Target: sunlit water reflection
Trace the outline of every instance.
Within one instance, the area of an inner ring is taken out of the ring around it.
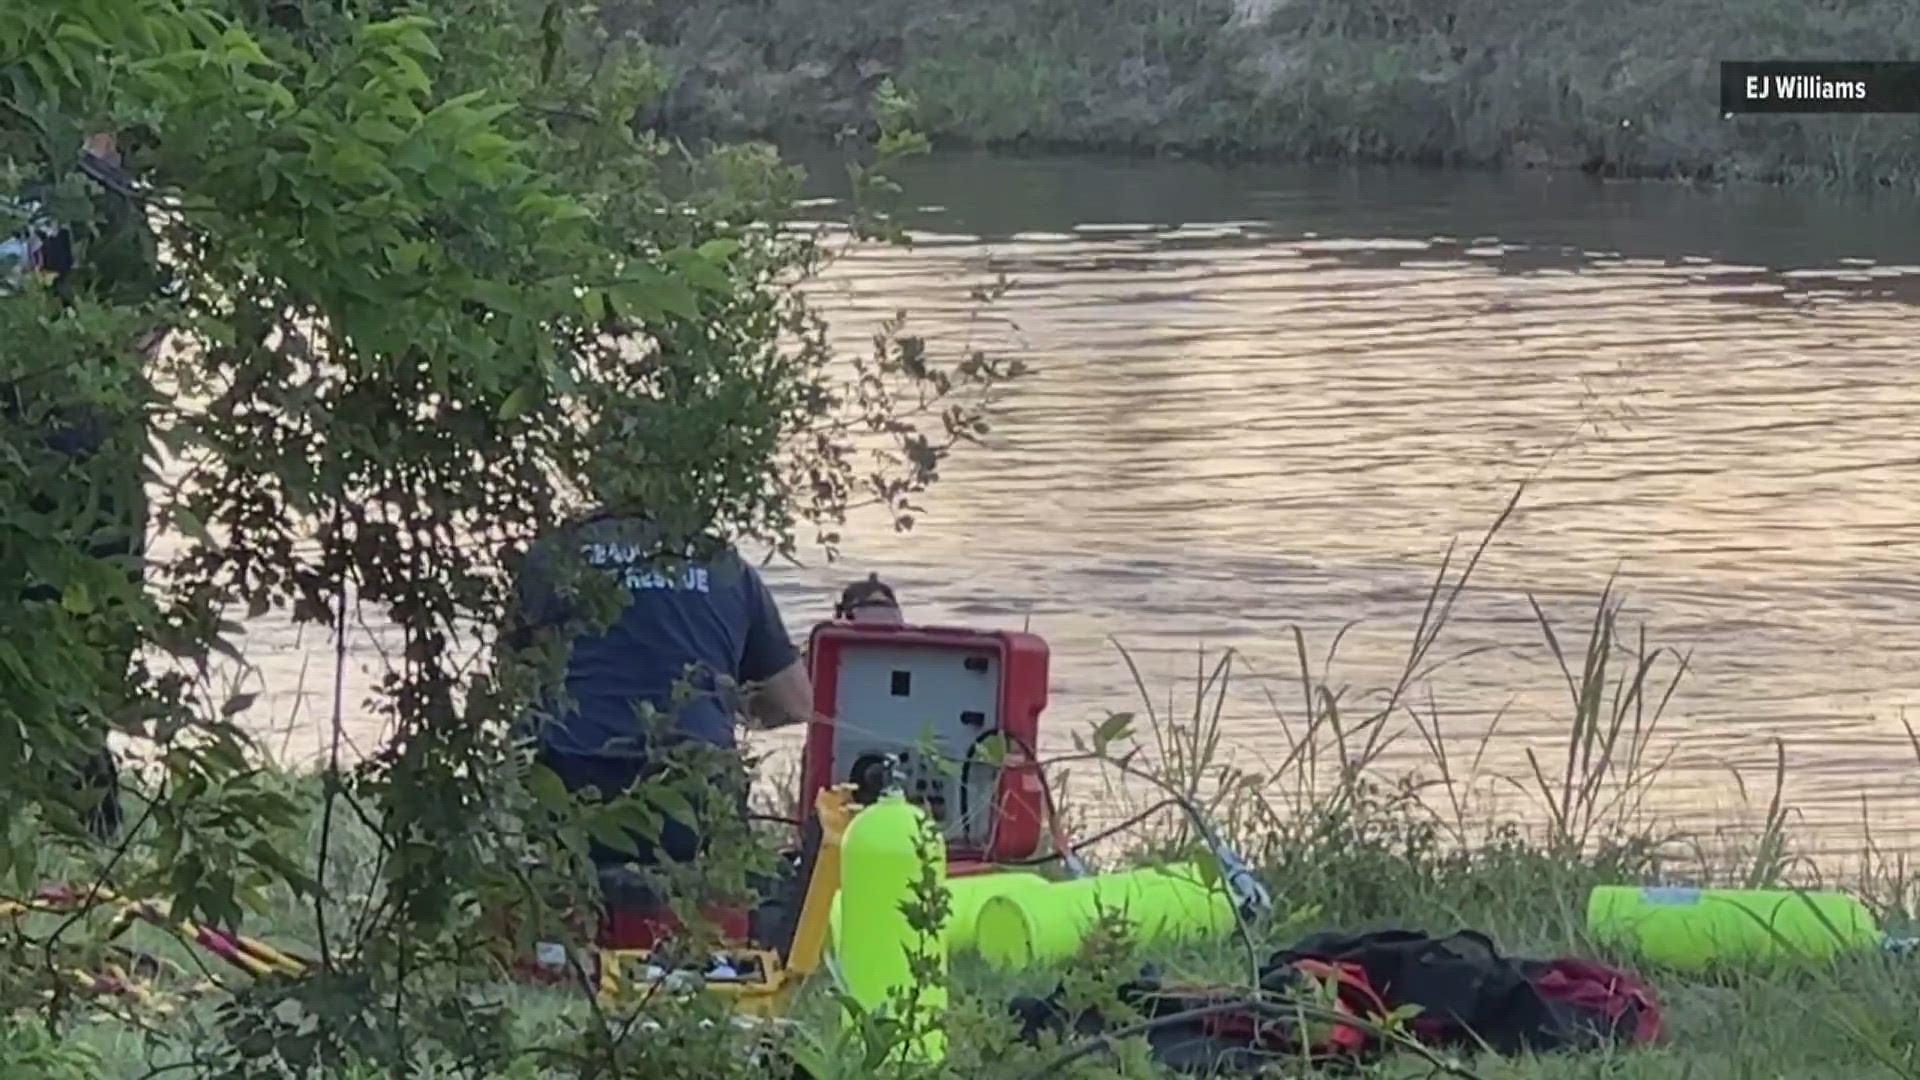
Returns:
[[[1669,706],[1655,746],[1676,756],[1650,794],[1653,811],[1704,825],[1741,813],[1737,768],[1758,800],[1779,739],[1789,762],[1788,800],[1837,846],[1857,840],[1863,808],[1882,833],[1919,825],[1920,764],[1900,711],[1920,700],[1920,582],[1909,572],[1920,524],[1920,399],[1906,381],[1920,268],[1902,259],[1913,204],[1772,192],[1715,192],[1558,179],[1292,173],[963,156],[939,159],[909,180],[924,203],[912,249],[863,249],[839,261],[814,292],[852,349],[899,308],[939,351],[964,341],[1022,355],[1035,370],[1003,402],[990,450],[955,459],[914,531],[899,536],[869,518],[850,531],[844,564],[770,571],[797,630],[824,616],[839,583],[874,569],[896,584],[917,621],[1036,629],[1053,647],[1052,748],[1106,710],[1141,708],[1115,639],[1143,665],[1159,709],[1191,714],[1197,653],[1232,648],[1244,658],[1221,713],[1236,762],[1278,761],[1288,745],[1274,702],[1297,724],[1301,700],[1291,627],[1304,631],[1316,670],[1336,631],[1354,621],[1330,670],[1355,715],[1398,674],[1447,544],[1473,545],[1523,479],[1532,481],[1518,512],[1492,544],[1433,656],[1484,650],[1428,680],[1459,766],[1499,714],[1480,771],[1526,778],[1530,748],[1548,771],[1561,769],[1571,707],[1527,600],[1529,592],[1578,651],[1598,593],[1618,569],[1628,629],[1691,655],[1692,670]],[[329,690],[323,640],[262,623],[248,644],[266,684],[255,710],[296,757],[318,746]],[[1403,715],[1383,768],[1430,767],[1430,752]],[[356,639],[349,705],[364,697],[375,634]],[[1015,280],[1004,299],[982,311],[966,292],[999,272]]]

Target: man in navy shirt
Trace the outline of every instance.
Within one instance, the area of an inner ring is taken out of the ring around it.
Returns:
[[[660,560],[658,532],[642,517],[596,517],[535,544],[520,575],[518,644],[529,645],[540,632],[558,632],[575,617],[583,574],[609,575],[625,593],[619,614],[603,633],[576,635],[569,645],[564,702],[546,703],[532,726],[540,757],[573,792],[594,787],[604,798],[624,792],[639,781],[664,778],[688,767],[678,758],[723,757],[728,765],[704,777],[736,798],[723,812],[744,813],[747,777],[736,753],[736,717],[746,713],[766,728],[804,722],[812,716],[812,688],[803,662],[759,573],[729,546],[707,559]],[[637,836],[638,856],[594,845],[597,863],[691,861],[701,849],[700,831],[668,818],[656,845]]]

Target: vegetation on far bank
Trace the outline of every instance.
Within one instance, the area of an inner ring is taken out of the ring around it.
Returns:
[[[1920,8],[1895,0],[1826,5],[1778,0],[1732,5],[1705,0],[1609,0],[1570,7],[1496,0],[1027,0],[957,5],[920,0],[711,0],[661,6],[618,0],[606,6],[608,26],[640,34],[662,50],[671,87],[648,117],[663,130],[684,135],[822,137],[867,122],[865,92],[885,77],[918,101],[920,127],[943,144],[1241,155],[1293,162],[1382,162],[1445,166],[1579,169],[1602,175],[1869,183],[1911,188],[1920,177],[1920,131],[1904,116],[1721,116],[1717,62],[1744,59],[1909,59],[1920,49]]]

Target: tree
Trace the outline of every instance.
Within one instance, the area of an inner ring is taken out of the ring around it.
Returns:
[[[376,806],[384,816],[381,906],[353,941],[363,962],[416,969],[488,893],[526,887],[516,852],[500,842],[483,812],[514,786],[503,727],[553,669],[476,666],[506,600],[506,564],[521,545],[590,501],[643,499],[677,535],[832,547],[850,506],[876,500],[905,526],[947,452],[983,431],[983,391],[1014,370],[974,353],[941,368],[918,339],[883,334],[871,357],[837,357],[797,287],[822,261],[819,243],[781,228],[796,177],[767,150],[732,148],[695,156],[634,133],[631,116],[661,84],[643,43],[596,35],[577,3],[470,0],[433,4],[219,0],[78,0],[0,10],[0,161],[12,182],[40,181],[71,197],[73,148],[92,130],[129,132],[129,162],[175,287],[161,298],[62,301],[38,286],[0,303],[0,359],[0,381],[19,386],[32,407],[0,427],[0,455],[26,466],[0,483],[0,566],[30,569],[55,598],[28,602],[0,589],[0,775],[21,776],[28,760],[79,745],[75,717],[105,718],[154,752],[148,856],[112,864],[122,893],[172,893],[184,912],[224,925],[270,884],[326,895],[326,843],[311,866],[286,853],[297,801],[266,773],[237,717],[244,700],[207,700],[209,661],[236,654],[233,619],[285,609],[298,621],[337,625],[359,604],[386,615],[406,644],[379,697],[394,735],[374,761],[329,771],[327,814]],[[76,404],[104,410],[151,441],[138,473],[158,493],[153,519],[176,541],[144,591],[85,549],[90,493],[115,478],[54,457],[36,442],[35,417]],[[131,706],[105,707],[111,659],[80,617],[106,604],[149,645],[131,678]],[[144,373],[126,358],[132,333],[155,323],[173,328],[169,350]],[[22,884],[38,874],[40,849],[17,827],[0,858]],[[51,802],[46,784],[8,785],[0,804],[9,821]],[[895,104],[881,138],[882,158],[915,149]],[[42,212],[81,219],[68,196],[46,200]],[[51,510],[28,497],[51,488],[72,493]]]

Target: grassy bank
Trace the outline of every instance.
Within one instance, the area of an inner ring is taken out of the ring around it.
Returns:
[[[1739,842],[1650,822],[1636,812],[1639,795],[1659,780],[1661,707],[1685,664],[1619,624],[1620,600],[1607,590],[1584,627],[1542,625],[1571,690],[1559,745],[1536,745],[1540,770],[1530,777],[1481,777],[1411,704],[1417,674],[1436,671],[1437,643],[1473,564],[1456,576],[1438,578],[1410,651],[1406,678],[1359,710],[1303,662],[1299,676],[1307,708],[1284,719],[1289,754],[1258,767],[1233,753],[1209,703],[1232,675],[1232,658],[1220,658],[1176,716],[1152,706],[1165,695],[1142,688],[1141,714],[1100,724],[1106,758],[1122,757],[1148,772],[1131,796],[1150,804],[1169,791],[1199,808],[1259,864],[1285,915],[1257,947],[1280,947],[1315,929],[1481,929],[1516,955],[1608,954],[1584,934],[1585,895],[1600,883],[1677,883],[1758,887],[1788,882],[1842,886],[1863,897],[1887,925],[1908,922],[1913,880],[1898,859],[1872,859],[1832,878],[1795,848],[1790,809],[1762,793],[1765,814]],[[1577,1056],[1468,1060],[1461,1075],[1519,1080],[1619,1076],[1703,1080],[1908,1076],[1920,1071],[1913,1016],[1920,1005],[1920,964],[1865,957],[1833,965],[1722,972],[1711,980],[1646,970],[1663,999],[1668,1039],[1656,1048]],[[196,1054],[232,1034],[228,996],[250,982],[158,931],[139,929],[139,943],[181,968],[152,982],[161,1011],[83,1018],[70,1031],[91,1072],[41,1072],[43,1078],[273,1075],[196,1069]],[[1166,1079],[1142,1060],[1116,1070],[1093,1057],[1053,1071],[1059,1051],[1017,1045],[1005,1012],[1010,994],[1044,988],[1051,975],[1001,976],[965,960],[956,967],[952,1076]],[[462,1009],[502,1018],[511,1067],[484,1069],[438,1056],[414,1075],[531,1080],[585,1075],[556,1067],[601,1020],[583,998],[480,978],[465,985]],[[635,1030],[631,1070],[596,1076],[715,1080],[763,1076],[728,1030],[666,1012],[664,1033]],[[373,891],[380,843],[356,817],[343,815],[332,823],[329,925],[350,924]],[[1081,993],[1099,993],[1152,959],[1183,975],[1234,981],[1246,967],[1240,942],[1075,965],[1069,978]],[[1192,842],[1185,816],[1169,808],[1099,847],[1095,858],[1106,865],[1163,856]],[[253,935],[315,954],[318,922],[311,906],[279,894],[247,924]],[[309,826],[280,840],[289,856],[313,866],[325,835],[317,782],[288,778],[315,806]],[[1392,738],[1425,739],[1433,752],[1419,777],[1379,768],[1379,750]],[[815,989],[801,1004],[801,1043],[831,1040],[830,1005]],[[1434,1076],[1432,1064],[1407,1055],[1371,1067],[1367,1076]],[[1483,796],[1489,781],[1530,796],[1496,816]],[[872,1075],[855,1057],[840,1057],[817,1080]],[[194,1002],[181,995],[207,978],[225,986]],[[323,981],[308,1003],[326,1001]],[[13,1039],[40,1037],[17,1026]]]
[[[1123,656],[1140,689],[1140,714],[1100,722],[1072,769],[1136,773],[1124,796],[1149,809],[1171,796],[1215,824],[1262,872],[1282,915],[1257,931],[1256,952],[1288,944],[1314,930],[1481,930],[1516,955],[1612,955],[1586,935],[1583,905],[1595,884],[1824,884],[1856,892],[1889,927],[1909,924],[1913,881],[1902,858],[1873,855],[1834,875],[1794,843],[1782,769],[1754,829],[1737,837],[1648,821],[1639,806],[1667,758],[1663,711],[1686,669],[1685,654],[1650,646],[1639,628],[1620,625],[1620,598],[1609,587],[1581,626],[1539,625],[1570,694],[1558,744],[1536,742],[1529,776],[1485,776],[1419,705],[1428,676],[1444,677],[1443,633],[1479,555],[1435,579],[1397,684],[1355,697],[1300,653],[1298,705],[1274,719],[1289,749],[1281,761],[1253,762],[1234,750],[1213,706],[1233,676],[1233,657],[1220,657],[1173,716]],[[1860,956],[1833,964],[1723,971],[1710,978],[1644,969],[1666,1008],[1665,1043],[1627,1052],[1463,1060],[1452,1074],[1490,1080],[1617,1076],[1666,1080],[1791,1080],[1920,1074],[1920,964]],[[413,1075],[472,1080],[625,1080],[759,1080],[767,1069],[746,1056],[742,1036],[710,1012],[651,1008],[657,1031],[597,1009],[582,996],[519,986],[475,969],[431,992],[450,1029]],[[251,1080],[285,1072],[233,1069],[237,1021],[252,1009],[307,1009],[324,1033],[354,979],[319,976],[284,986],[256,984],[157,930],[136,927],[134,943],[176,966],[149,979],[150,1002],[110,1014],[74,1001],[61,1032],[67,1055],[85,1055],[75,1070],[24,1072],[21,1044],[56,1053],[33,1019],[0,1029],[0,1075],[41,1080],[172,1075]],[[311,807],[311,819],[274,843],[301,865],[324,868],[329,900],[320,913],[279,889],[243,926],[256,938],[317,956],[322,922],[339,938],[376,900],[382,843],[368,824],[380,814],[324,816],[321,783],[282,775]],[[1046,988],[1055,976],[994,974],[963,958],[954,975],[950,1066],[915,1079],[1162,1080],[1168,1075],[1138,1053],[1122,1053],[1119,1068],[1091,1054],[1059,1069],[1064,1050],[1018,1044],[1006,1006],[1009,995]],[[1242,941],[1168,953],[1096,953],[1067,971],[1076,994],[1106,993],[1152,960],[1176,975],[1242,985],[1247,960]],[[833,1004],[817,983],[800,1000],[793,1043],[826,1063],[813,1080],[848,1080],[877,1072],[834,1042]],[[1186,813],[1165,808],[1091,851],[1107,867],[1191,849]],[[1380,750],[1395,740],[1425,741],[1431,755],[1416,775],[1380,770]],[[567,1067],[606,1048],[587,1032],[615,1032],[624,1038],[620,1068]],[[1368,1068],[1368,1076],[1435,1076],[1431,1061],[1403,1054]],[[266,1043],[284,1049],[309,1038],[296,1024]],[[133,864],[157,857],[136,840],[122,856]],[[393,1073],[371,1068],[327,1074],[360,1080]],[[1488,799],[1490,789],[1525,794],[1524,810],[1510,798]],[[41,919],[28,929],[43,939],[59,920]],[[772,810],[792,802],[790,792],[768,792]],[[194,1000],[187,993],[205,981],[220,985]]]
[[[1365,161],[1445,166],[1566,168],[1608,175],[1878,183],[1910,188],[1920,176],[1920,131],[1907,116],[1721,117],[1716,62],[1725,59],[1906,59],[1920,49],[1920,10],[1896,0],[1806,4],[1775,0],[1732,6],[1701,0],[1606,0],[1577,7],[1476,0],[1023,0],[955,5],[919,0],[715,0],[646,6],[615,0],[608,17],[614,28],[635,30],[663,48],[673,87],[650,121],[681,135],[816,137],[867,121],[867,92],[888,77],[918,102],[923,130],[946,144],[1248,155],[1290,161]]]
[[[1666,879],[1660,858],[1678,834],[1636,833],[1601,837],[1582,855],[1528,837],[1527,823],[1514,821],[1491,841],[1463,849],[1447,840],[1447,822],[1400,786],[1357,774],[1304,815],[1241,836],[1267,849],[1267,877],[1288,910],[1303,913],[1260,944],[1279,946],[1310,930],[1409,927],[1440,933],[1463,927],[1482,929],[1513,953],[1541,955],[1597,952],[1581,931],[1584,897],[1595,883]],[[1917,1063],[1912,1016],[1920,1004],[1920,966],[1865,959],[1813,970],[1736,972],[1707,982],[1650,971],[1667,1015],[1667,1043],[1657,1048],[1596,1055],[1473,1060],[1465,1067],[1485,1078],[1646,1077],[1697,1080],[1909,1076]],[[171,1013],[84,1020],[71,1033],[100,1071],[75,1074],[45,1073],[47,1080],[84,1076],[221,1075],[192,1069],[196,1047],[214,1044],[221,1034],[223,993]],[[1003,1014],[1009,994],[1041,988],[1041,976],[1011,979],[964,962],[957,967],[953,1030],[958,1075],[1022,1078],[1039,1075],[1051,1054],[1015,1045]],[[500,984],[474,987],[473,1003],[503,1007],[512,1037],[523,1050],[519,1071],[475,1073],[442,1061],[418,1076],[537,1078],[571,1076],[542,1066],[554,1047],[567,1047],[592,1018],[588,1006],[577,996]],[[744,1076],[725,1047],[683,1043],[641,1074],[659,1080]],[[207,963],[212,976],[237,988],[246,984],[206,957],[153,932],[143,932],[142,945],[181,964],[188,977],[157,980],[158,998],[174,1001]],[[257,917],[252,932],[280,944],[314,948],[312,911],[287,899]],[[1245,962],[1236,942],[1216,948],[1147,956],[1180,974],[1229,979]],[[1770,879],[1773,862],[1763,857],[1690,870],[1689,879],[1738,885]],[[374,846],[362,835],[339,844],[342,884],[371,873]],[[1161,1080],[1172,1075],[1141,1067],[1108,1072],[1096,1063],[1055,1076]],[[1135,970],[1126,962],[1072,976],[1086,993]],[[1429,1064],[1410,1058],[1387,1061],[1368,1076],[1433,1076]],[[815,995],[804,1010],[810,1030],[827,1033],[826,1002]],[[1890,893],[1869,898],[1892,915],[1898,899]],[[847,1072],[818,1080],[867,1075],[850,1060]],[[1124,846],[1106,852],[1110,859],[1128,856]],[[317,820],[305,844],[318,844]]]

